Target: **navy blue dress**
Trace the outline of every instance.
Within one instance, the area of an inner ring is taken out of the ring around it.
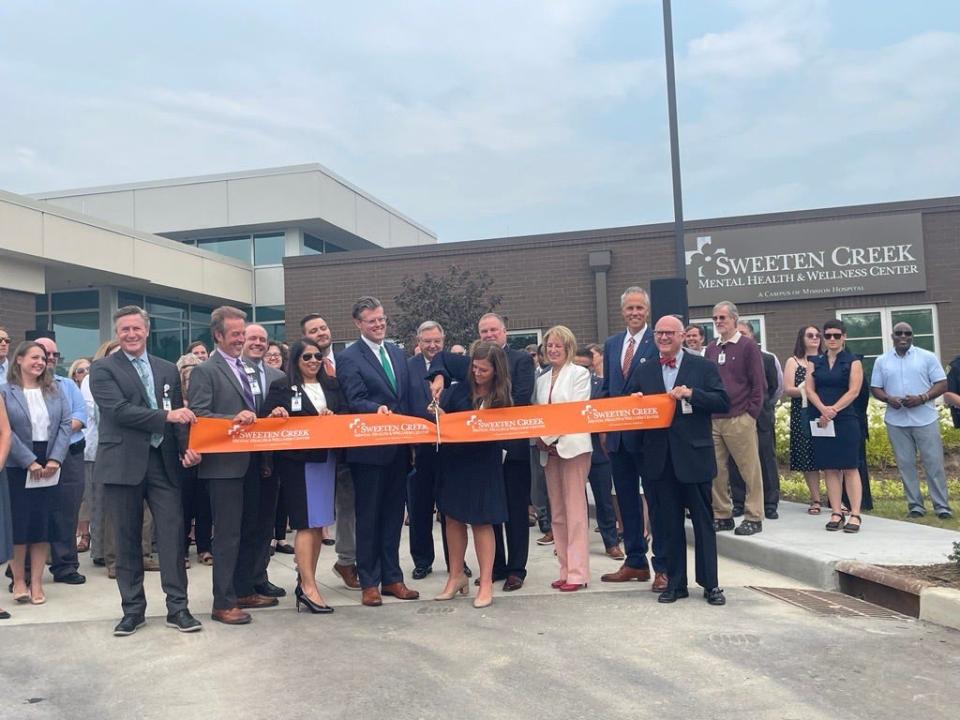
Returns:
[[[836,437],[812,437],[815,467],[821,470],[832,470],[855,469],[859,467],[859,448],[861,441],[861,430],[855,407],[851,404],[841,410],[834,420]],[[815,389],[822,403],[827,406],[833,405],[844,394],[848,391],[852,363],[859,360],[851,353],[845,350],[838,354],[831,369],[826,354],[810,358],[812,364]],[[818,420],[821,413],[811,403],[808,407],[808,420]]]
[[[504,444],[499,442],[479,442],[475,443],[451,443],[441,445],[438,456],[440,473],[438,507],[443,514],[463,523],[478,525],[504,523],[508,518],[506,492],[503,474],[503,456]],[[464,382],[455,384],[443,393],[439,403],[445,412],[474,411],[469,384]]]

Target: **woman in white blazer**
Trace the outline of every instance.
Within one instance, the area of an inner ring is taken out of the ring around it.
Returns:
[[[589,554],[588,513],[585,490],[591,461],[592,443],[590,433],[576,433],[567,435],[539,437],[536,442],[545,471],[555,547],[560,566],[560,578],[552,583],[552,587],[563,592],[572,592],[586,587],[589,579]],[[537,379],[534,396],[536,405],[590,400],[591,391],[590,371],[573,363],[576,352],[576,338],[566,326],[554,326],[544,335],[544,350],[550,369]]]

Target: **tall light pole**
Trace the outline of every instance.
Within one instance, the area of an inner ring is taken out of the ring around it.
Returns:
[[[686,290],[685,279],[686,273],[683,212],[677,114],[672,23],[671,0],[663,0],[663,17],[669,126],[671,154],[673,195],[675,220],[674,227],[676,266],[676,278],[685,280],[681,285],[683,293],[684,317],[686,313]]]

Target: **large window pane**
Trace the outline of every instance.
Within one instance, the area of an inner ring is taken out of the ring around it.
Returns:
[[[48,296],[45,294],[40,294],[35,297],[35,311],[39,313],[48,311]]]
[[[52,294],[52,309],[56,311],[97,309],[99,306],[99,293],[95,290],[87,290],[76,292],[60,292]]]
[[[916,310],[901,310],[891,311],[891,327],[901,322],[905,322],[911,325],[915,335],[933,335],[933,312],[929,309],[918,309]]]
[[[268,337],[268,339],[282,342],[286,341],[285,323],[272,323],[264,326]]]
[[[841,318],[847,328],[847,333],[848,337],[883,337],[882,324],[880,312],[867,312],[865,313],[841,313]]]
[[[92,357],[100,343],[99,320],[99,312],[90,312],[59,314],[52,315],[52,329],[55,333],[58,350],[61,354],[60,366],[67,367],[74,360],[81,357]]]
[[[507,336],[507,343],[509,347],[520,350],[524,350],[529,344],[537,345],[541,342],[540,337],[540,332],[537,330],[517,330],[515,331],[508,331]]]
[[[156,317],[163,317],[179,321],[186,320],[187,316],[187,306],[186,304],[167,299],[148,297],[146,310],[150,314],[151,318]]]
[[[141,294],[124,291],[118,291],[118,306],[122,307],[130,305],[134,305],[143,308],[144,306],[144,296]]]
[[[151,323],[151,330],[148,342],[148,352],[174,362],[181,356],[186,345],[186,325],[179,322],[162,318],[154,318]]]
[[[260,235],[254,236],[254,261],[256,266],[282,264],[282,259],[284,255],[284,250],[285,238],[283,234],[272,234],[270,235]]]
[[[255,321],[258,323],[281,321],[285,320],[284,306],[257,306],[255,309]]]
[[[304,233],[304,242],[303,255],[308,255],[323,254],[323,240],[310,234]]]
[[[242,236],[218,238],[210,238],[198,240],[198,248],[206,250],[230,257],[249,264],[253,262],[252,251],[252,238],[249,236]]]

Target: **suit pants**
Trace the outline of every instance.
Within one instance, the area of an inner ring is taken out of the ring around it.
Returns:
[[[338,556],[337,563],[344,566],[356,564],[356,524],[355,491],[352,473],[348,464],[344,462],[338,462],[336,478],[335,499],[335,512],[336,516],[335,531],[335,550]]]
[[[245,475],[239,478],[209,478],[209,486],[214,526],[213,551],[213,609],[223,610],[237,607],[238,598],[254,594],[254,571],[259,547],[256,532],[260,494],[260,464],[252,457]]]
[[[712,424],[715,455],[718,472],[713,482],[713,505],[715,516],[719,519],[731,519],[733,510],[730,489],[730,476],[728,463],[731,456],[737,465],[746,485],[746,495],[744,505],[744,519],[761,523],[764,517],[763,508],[763,492],[762,475],[760,465],[756,422],[747,412],[732,418],[714,418]]]
[[[530,465],[527,458],[517,461],[508,458],[503,465],[503,470],[506,492],[508,519],[505,525],[493,525],[496,545],[493,569],[494,578],[503,579],[510,575],[525,579],[527,572],[526,567],[529,551],[529,507],[531,486]]]
[[[356,550],[359,581],[362,588],[376,587],[404,581],[399,559],[399,546],[403,523],[408,464],[408,451],[406,447],[398,447],[391,462],[386,465],[375,465],[363,463],[350,463],[354,482],[356,517]]]
[[[561,458],[557,456],[548,456],[545,471],[548,492],[550,496],[552,513],[551,522],[556,551],[560,566],[560,579],[573,584],[585,584],[589,582],[589,520],[585,489],[590,466],[591,452],[586,452],[572,458]]]
[[[274,532],[279,494],[279,478],[273,474],[269,477],[262,477],[259,484],[260,492],[258,506],[258,513],[255,530],[257,547],[253,575],[254,585],[262,585],[269,581],[267,570],[271,555],[270,551],[274,537]]]
[[[198,555],[203,552],[210,552],[212,543],[212,519],[209,489],[209,481],[198,477],[197,466],[180,470],[183,511],[183,517],[185,529],[185,537],[187,544],[192,524],[194,531],[193,535]],[[185,555],[188,554],[188,545],[185,545]]]
[[[121,596],[124,615],[143,615],[147,604],[143,586],[143,568],[142,535],[144,503],[148,505],[155,521],[162,588],[165,594],[168,614],[187,608],[187,576],[184,561],[184,541],[181,498],[179,480],[168,476],[160,449],[150,449],[146,474],[138,485],[105,484],[104,491],[106,510],[115,534],[117,583]]]
[[[433,535],[434,513],[437,483],[437,453],[435,447],[430,445],[417,445],[415,469],[410,478],[408,485],[407,507],[409,519],[409,546],[414,565],[418,568],[431,567],[435,559],[435,551]]]
[[[63,530],[63,537],[57,541],[50,541],[50,569],[55,579],[79,571],[79,561],[76,545],[76,529],[78,522],[80,507],[83,498],[85,477],[83,453],[69,451],[65,457],[61,469],[59,498],[56,513],[58,517],[57,523]]]
[[[613,506],[612,495],[612,474],[610,462],[593,463],[590,467],[588,478],[594,499],[597,523],[605,548],[619,547],[619,542],[616,525],[616,518]]]
[[[761,470],[764,512],[776,511],[779,503],[780,495],[780,484],[779,469],[776,457],[775,435],[773,427],[773,410],[765,409],[757,422],[758,451]],[[734,507],[744,507],[746,488],[743,478],[735,462],[731,458],[729,467],[731,496]]]
[[[716,533],[713,526],[712,483],[683,483],[678,481],[674,473],[672,462],[668,454],[664,473],[656,482],[659,505],[658,514],[670,543],[667,559],[667,572],[669,580],[669,589],[685,589],[688,583],[687,572],[687,556],[685,526],[685,509],[690,511],[695,541],[695,577],[697,584],[706,589],[718,588],[717,551]]]
[[[614,485],[623,523],[624,550],[626,555],[625,566],[636,569],[649,568],[646,556],[648,551],[640,492],[640,475],[643,462],[643,453],[635,453],[622,449],[609,454]],[[667,548],[665,531],[659,527],[659,519],[654,508],[656,497],[655,482],[645,482],[643,486],[648,505],[653,541],[653,565],[655,572],[666,572],[666,558]]]
[[[538,526],[541,532],[546,533],[551,532],[551,509],[544,468],[540,463],[540,451],[535,445],[531,445],[530,450],[531,485],[531,503],[536,510]]]

